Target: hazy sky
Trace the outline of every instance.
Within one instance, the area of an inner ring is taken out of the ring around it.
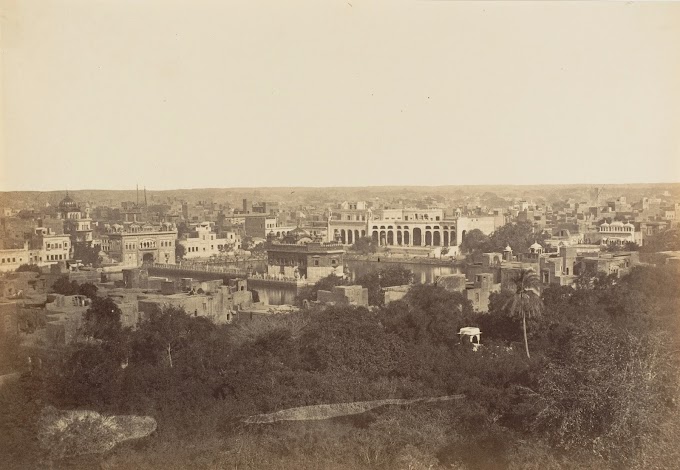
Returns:
[[[152,189],[251,186],[313,186],[666,182],[680,181],[680,3],[513,3],[433,1],[273,1],[2,0],[2,153],[0,157],[0,189],[133,188],[138,183]]]

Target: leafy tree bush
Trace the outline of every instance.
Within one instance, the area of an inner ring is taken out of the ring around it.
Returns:
[[[378,247],[371,237],[362,237],[357,239],[355,243],[350,247],[351,250],[362,254],[370,254],[375,253],[378,249]]]
[[[313,286],[307,286],[301,289],[297,295],[295,301],[295,305],[302,306],[304,300],[311,301],[317,301],[317,292],[320,290],[331,291],[333,287],[343,285],[348,285],[350,281],[342,277],[332,274],[325,277],[316,282]]]
[[[677,228],[673,228],[645,238],[643,246],[639,250],[647,253],[652,253],[664,251],[676,251],[680,250],[680,229]]]
[[[83,295],[93,300],[97,298],[97,294],[98,290],[97,286],[91,283],[84,283],[78,286],[78,295]]]
[[[181,244],[177,242],[175,244],[175,254],[176,260],[183,260],[185,255],[186,255],[186,248]]]
[[[40,274],[41,270],[39,266],[38,265],[30,264],[21,264],[16,270],[16,272],[34,272]]]
[[[78,295],[79,284],[75,281],[69,281],[68,276],[60,276],[55,282],[52,286],[52,291],[55,293],[65,295]]]
[[[504,225],[494,232],[489,237],[489,244],[486,248],[487,251],[494,252],[502,252],[508,244],[512,249],[514,253],[525,253],[533,243],[537,242],[542,244],[547,237],[546,233],[536,233],[531,223],[527,222],[518,222]]]
[[[545,314],[527,320],[527,336],[533,347],[528,359],[522,344],[522,321],[505,315],[507,302],[516,292],[493,294],[489,314],[475,314],[464,296],[433,286],[413,286],[405,299],[374,309],[335,306],[223,325],[170,308],[151,313],[133,332],[122,328],[113,302],[96,299],[83,320],[84,341],[74,344],[44,372],[45,378],[25,384],[27,397],[40,397],[43,403],[124,414],[151,414],[159,423],[157,435],[141,445],[129,445],[98,459],[115,468],[144,468],[151,461],[169,467],[203,466],[253,468],[399,468],[404,465],[440,468],[574,469],[579,468],[663,468],[674,452],[670,437],[678,435],[678,406],[680,320],[679,316],[678,270],[643,267],[614,282],[578,289],[551,286],[541,293]],[[428,397],[463,393],[464,400],[406,407],[384,407],[359,416],[319,422],[292,422],[254,428],[240,422],[246,416],[295,406],[388,398]],[[21,422],[17,413],[31,414],[8,386],[0,389],[0,424]],[[480,326],[483,346],[475,352],[461,344],[456,334],[460,326]],[[15,457],[22,444],[13,437],[4,445]],[[30,441],[30,428],[17,434]],[[24,460],[24,468],[40,467]],[[97,459],[83,468],[100,465]]]
[[[75,243],[74,246],[74,259],[80,260],[86,265],[90,265],[93,267],[100,267],[102,259],[100,255],[100,250],[98,247],[90,246],[80,243]]]
[[[413,282],[414,276],[412,272],[406,268],[400,265],[394,265],[386,268],[379,269],[365,274],[357,279],[356,283],[368,289],[368,297],[369,305],[384,305],[384,295],[383,288],[393,286],[408,285]]]
[[[489,237],[480,230],[478,229],[473,229],[466,233],[462,241],[460,249],[464,253],[472,254],[473,253],[482,253],[488,250],[490,245]]]

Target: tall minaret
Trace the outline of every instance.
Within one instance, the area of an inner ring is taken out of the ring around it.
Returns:
[[[147,203],[147,198],[146,189],[144,185],[144,198],[145,206],[146,208],[148,204]]]
[[[136,202],[137,208],[139,205],[139,192],[138,183],[136,186]]]
[[[327,221],[327,232],[326,241],[329,242],[333,242],[334,240],[333,235],[331,231],[331,227],[330,222],[332,218],[332,209],[329,208],[328,212]]]

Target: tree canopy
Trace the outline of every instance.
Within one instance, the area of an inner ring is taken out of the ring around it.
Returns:
[[[16,270],[16,272],[30,272],[41,273],[41,269],[38,265],[30,264],[21,264]]]
[[[97,297],[98,287],[91,283],[86,283],[80,284],[74,280],[70,282],[68,276],[60,276],[52,286],[52,291],[55,293],[69,296],[72,295],[83,295],[91,299],[95,299]]]
[[[413,282],[414,276],[410,270],[400,265],[397,264],[369,272],[357,278],[356,283],[368,289],[368,297],[369,305],[384,305],[384,288],[393,286],[408,285]]]
[[[680,250],[680,229],[676,228],[673,228],[648,237],[645,237],[643,246],[640,249],[640,251],[651,253],[665,251],[676,251]]]
[[[374,253],[379,249],[375,241],[370,237],[362,237],[357,239],[354,244],[350,248],[350,250],[363,254],[370,254]]]
[[[100,267],[101,263],[100,249],[97,247],[91,246],[81,243],[75,243],[74,246],[74,251],[73,258],[82,261],[84,265],[89,265],[93,267]]]
[[[492,294],[489,314],[475,313],[464,295],[430,285],[414,285],[402,300],[369,309],[346,306],[316,307],[289,314],[241,319],[224,326],[170,307],[146,314],[135,330],[122,328],[115,303],[106,299],[95,300],[83,319],[84,339],[69,346],[52,364],[16,383],[0,387],[0,428],[9,424],[19,430],[0,444],[26,468],[40,467],[34,462],[26,463],[35,433],[30,419],[44,404],[122,414],[147,414],[159,421],[157,435],[140,445],[104,455],[80,467],[112,466],[141,469],[151,461],[169,468],[195,466],[202,455],[210,455],[206,466],[253,468],[461,468],[480,469],[671,468],[680,456],[674,437],[680,432],[680,412],[676,402],[680,380],[680,310],[679,271],[670,266],[661,268],[643,266],[620,278],[587,283],[581,287],[551,286],[541,290],[542,315],[530,317],[522,296],[532,283],[527,275],[514,290]],[[380,408],[357,416],[322,422],[280,423],[276,426],[254,427],[240,422],[247,416],[300,406],[392,398],[432,397],[462,393],[463,401]],[[458,331],[463,325],[481,328],[483,346],[475,351],[459,340]],[[378,281],[403,283],[406,273],[394,276],[382,273]],[[522,323],[524,319],[532,357],[525,354]],[[507,315],[513,298],[524,314]]]

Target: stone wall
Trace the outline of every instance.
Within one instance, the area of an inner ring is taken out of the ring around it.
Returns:
[[[351,286],[335,286],[332,291],[327,291],[319,290],[317,294],[317,300],[322,303],[329,303],[345,305],[361,306],[368,307],[368,289],[358,285]]]
[[[388,287],[384,288],[384,303],[387,304],[394,301],[401,300],[407,293],[410,288],[409,284],[402,286],[396,286]]]

